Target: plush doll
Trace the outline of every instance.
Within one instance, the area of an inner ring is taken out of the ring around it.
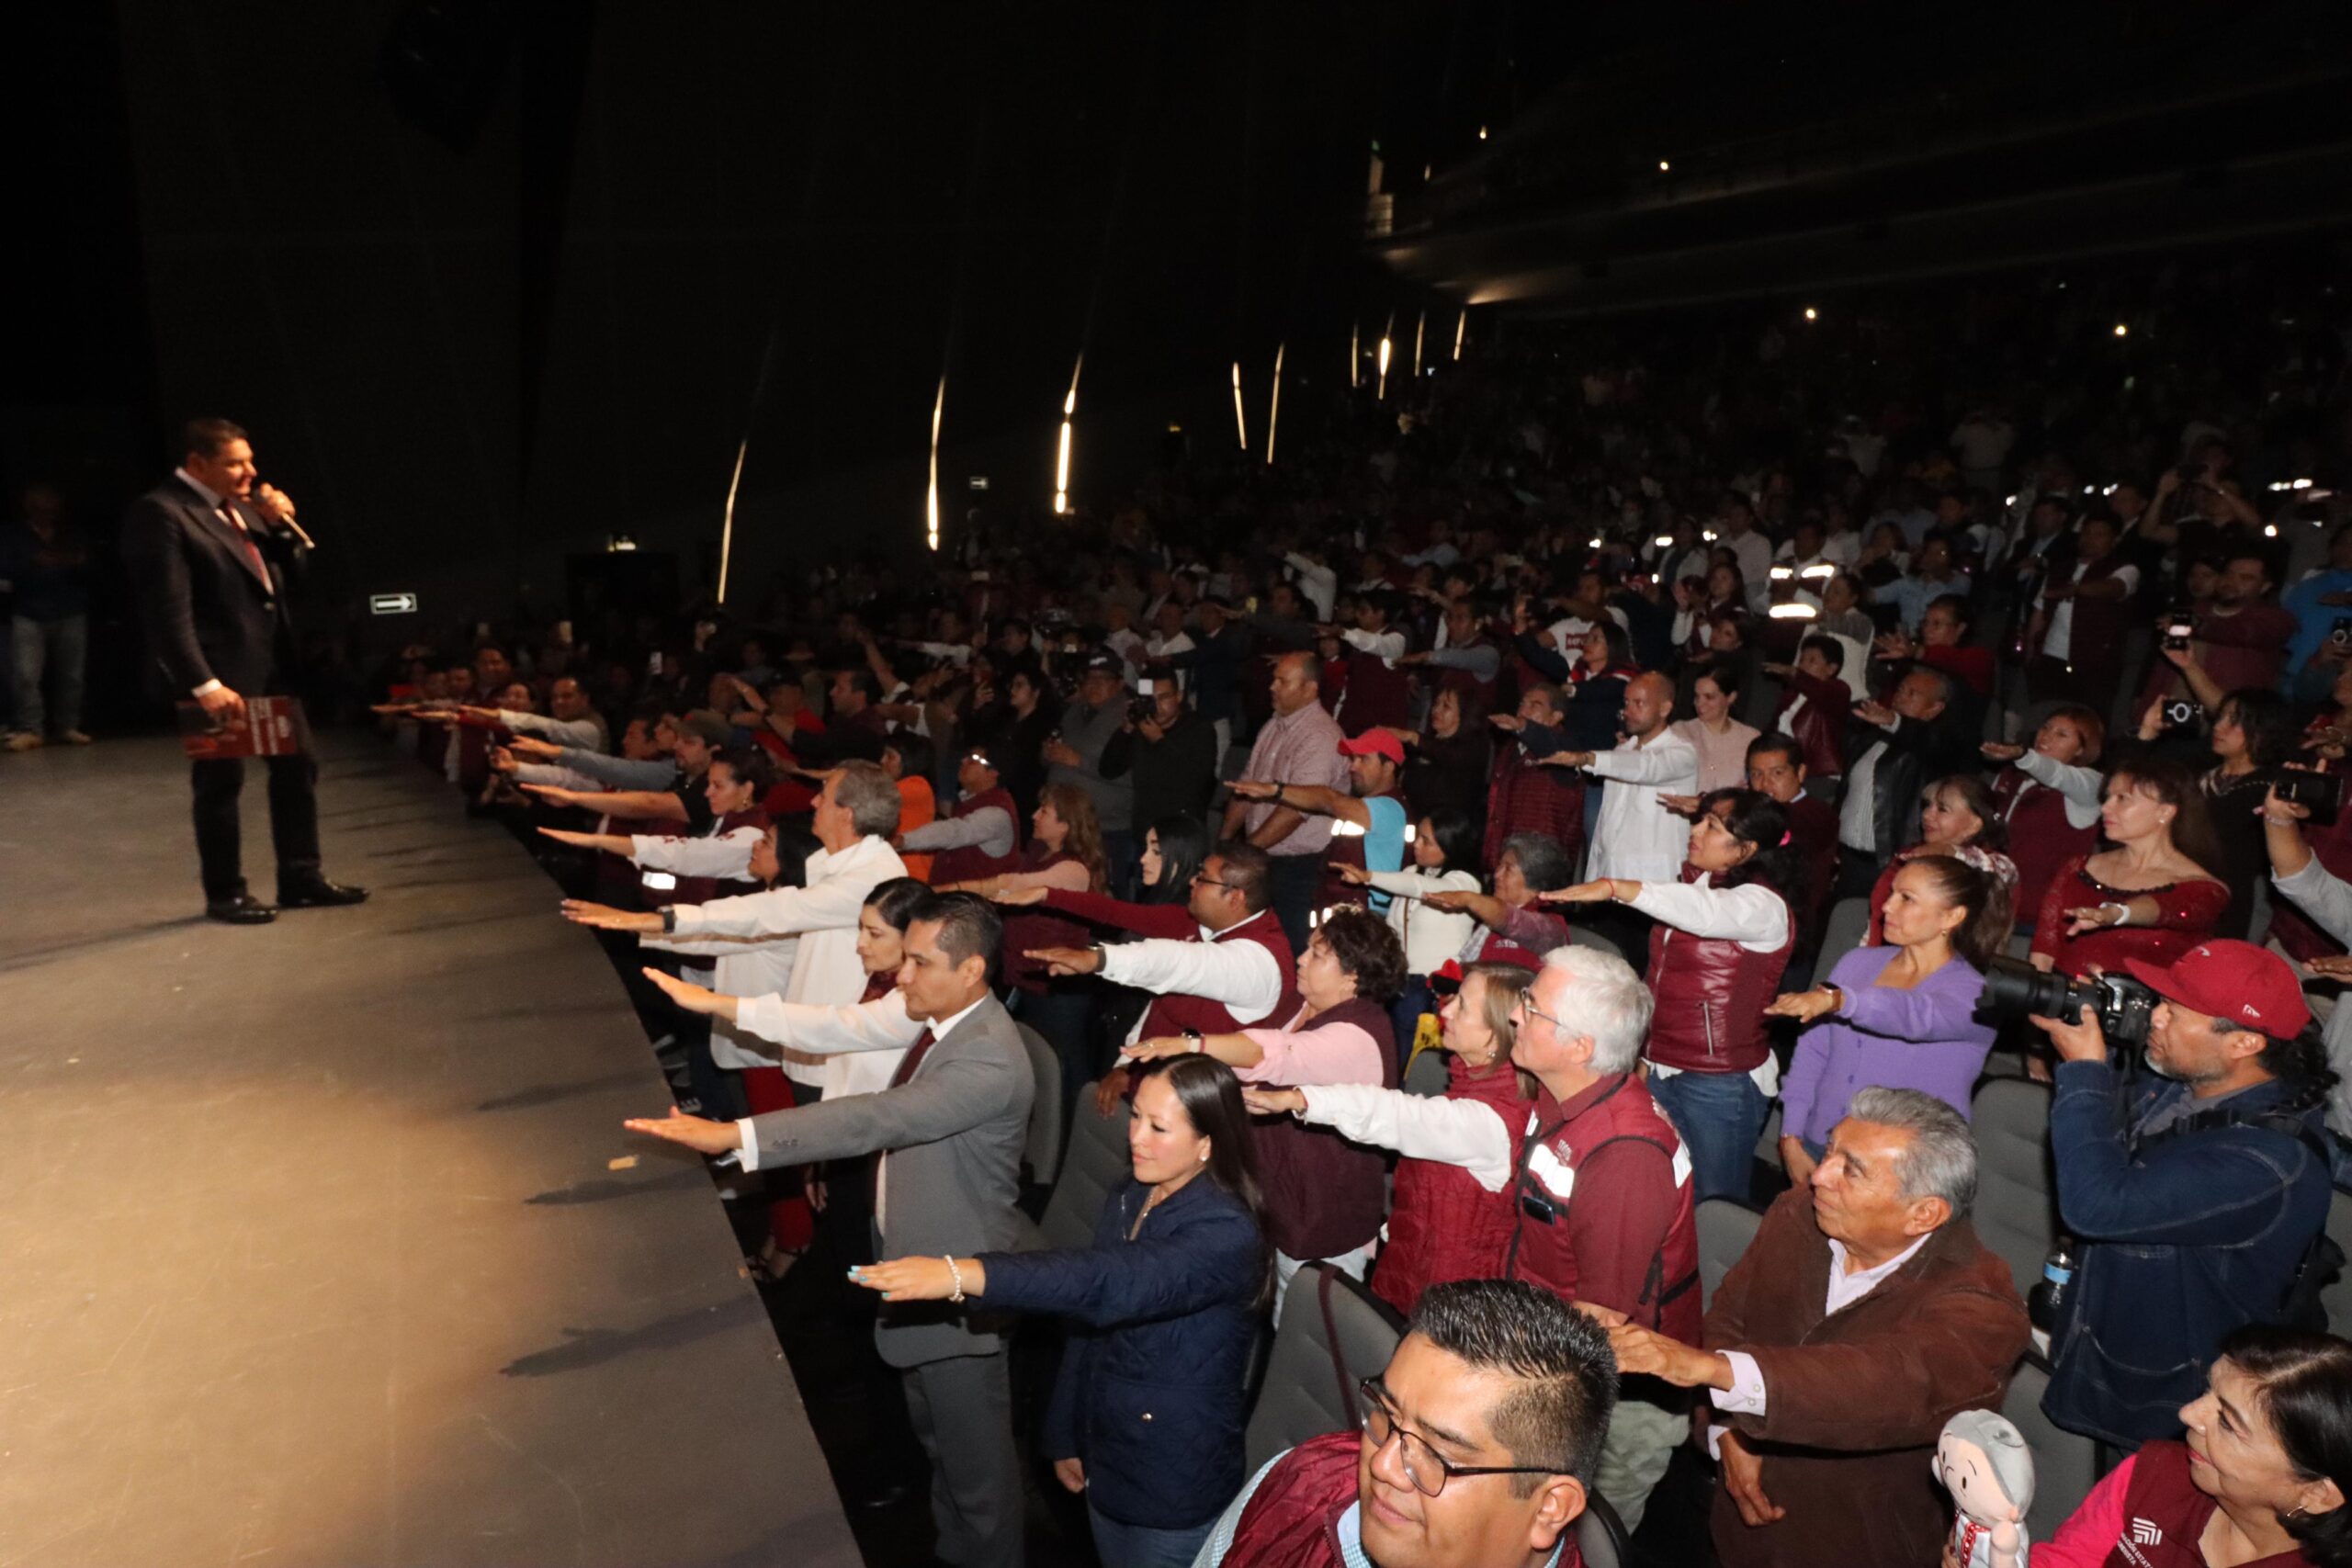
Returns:
[[[1950,1545],[1950,1560],[1960,1568],[2026,1568],[2029,1543],[2025,1522],[2036,1485],[2033,1459],[2019,1430],[2007,1419],[1993,1411],[1971,1410],[1953,1416],[1943,1428],[1930,1469],[1954,1500],[1956,1517]]]

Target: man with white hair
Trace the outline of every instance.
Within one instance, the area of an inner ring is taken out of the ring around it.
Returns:
[[[1782,1194],[1716,1292],[1698,1342],[1636,1322],[1611,1325],[1620,1371],[1706,1391],[1720,1425],[1709,1429],[1722,1468],[1711,1533],[1724,1568],[1795,1568],[1799,1565],[1935,1562],[1949,1517],[1945,1501],[1929,1479],[1929,1463],[1946,1420],[1963,1409],[1997,1408],[2030,1330],[2007,1264],[1982,1246],[1966,1219],[1977,1188],[1977,1150],[1968,1125],[1951,1107],[1918,1090],[1873,1088],[1858,1092],[1809,1182]]]
[[[1653,998],[1636,972],[1623,960],[1593,948],[1555,947],[1513,1010],[1512,1065],[1535,1077],[1539,1091],[1523,1123],[1516,1126],[1481,1100],[1416,1096],[1360,1084],[1244,1093],[1256,1111],[1294,1111],[1307,1122],[1333,1125],[1356,1141],[1394,1148],[1408,1156],[1458,1165],[1517,1213],[1503,1271],[1612,1318],[1646,1326],[1673,1340],[1696,1337],[1701,1320],[1690,1161],[1635,1069],[1653,1010]],[[1676,1448],[1688,1434],[1688,1402],[1679,1390],[1648,1378],[1623,1386],[1594,1483],[1632,1529]]]

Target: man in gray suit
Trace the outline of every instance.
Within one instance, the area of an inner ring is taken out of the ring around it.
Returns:
[[[887,1089],[723,1123],[681,1113],[625,1124],[711,1155],[740,1151],[745,1168],[804,1165],[880,1151],[876,1201],[878,1259],[1032,1246],[1030,1224],[1014,1207],[1035,1082],[1016,1024],[989,989],[1001,942],[1001,923],[990,904],[964,894],[927,898],[911,916],[898,980],[910,1017],[927,1023]],[[961,1568],[1022,1568],[1023,1491],[1013,1446],[1004,1337],[959,1301],[885,1307],[876,1335],[882,1359],[901,1370],[911,1422],[933,1467],[933,1501],[940,1558]]]

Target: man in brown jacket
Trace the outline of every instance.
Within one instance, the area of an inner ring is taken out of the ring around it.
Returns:
[[[1817,1568],[1824,1564],[1934,1563],[1951,1516],[1928,1466],[1944,1422],[1959,1410],[1997,1406],[2030,1330],[2007,1266],[1982,1246],[1966,1219],[1977,1185],[1976,1150],[1967,1124],[1943,1102],[1913,1089],[1868,1089],[1856,1096],[1809,1185],[1784,1194],[1766,1215],[1753,1242],[1719,1287],[1703,1325],[1703,1350],[1630,1325],[1611,1325],[1620,1370],[1708,1391],[1722,1473],[1711,1529],[1723,1568]]]

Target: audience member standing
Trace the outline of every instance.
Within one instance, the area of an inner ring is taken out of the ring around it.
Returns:
[[[82,539],[65,520],[62,495],[52,487],[39,484],[25,491],[19,525],[0,533],[0,582],[14,592],[11,642],[15,733],[7,738],[8,749],[21,750],[39,748],[50,735],[71,745],[87,744],[92,738],[81,728],[87,629],[89,557]],[[53,688],[54,710],[45,702],[44,683]]]
[[[1241,779],[1253,782],[1317,784],[1344,793],[1350,784],[1346,760],[1339,750],[1346,737],[1336,719],[1320,704],[1320,673],[1312,654],[1293,653],[1277,660],[1271,686],[1274,712],[1258,735]],[[1268,802],[1253,804],[1238,797],[1227,807],[1221,838],[1239,838],[1270,854],[1272,906],[1295,952],[1305,949],[1315,897],[1323,877],[1325,854],[1331,838],[1333,820]]]

